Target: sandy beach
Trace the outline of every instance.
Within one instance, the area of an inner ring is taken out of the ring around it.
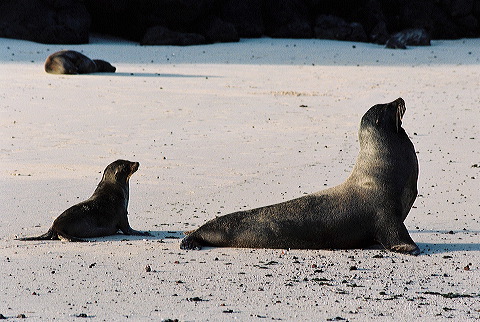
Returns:
[[[23,314],[29,320],[77,320],[82,317],[96,321],[137,320],[221,321],[225,320],[348,321],[477,320],[480,316],[480,39],[433,41],[431,47],[413,47],[406,50],[389,50],[374,44],[320,40],[248,39],[233,43],[186,47],[144,47],[124,40],[94,36],[88,45],[47,45],[11,39],[0,39],[0,165],[0,314],[12,320]],[[207,248],[199,251],[184,251],[178,247],[184,231],[192,230],[216,216],[288,200],[342,183],[351,171],[359,150],[357,132],[361,116],[374,104],[390,102],[401,96],[408,107],[402,123],[414,144],[419,162],[419,195],[404,224],[423,253],[416,257],[379,250],[292,250]],[[140,167],[130,180],[129,221],[133,229],[151,231],[153,238],[119,235],[93,239],[88,244],[56,241],[21,242],[14,238],[43,234],[62,211],[92,195],[105,167],[117,158],[140,162]],[[85,75],[52,75],[44,72],[43,64],[47,56],[61,48],[82,51],[87,57],[105,59],[118,68],[116,73]]]

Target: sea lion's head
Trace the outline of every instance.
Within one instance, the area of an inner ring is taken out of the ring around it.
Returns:
[[[117,69],[108,62],[103,60],[93,59],[97,69],[97,72],[105,72],[114,73],[116,70]]]
[[[108,165],[105,170],[103,176],[102,181],[107,181],[119,183],[124,184],[128,182],[130,177],[138,170],[139,166],[139,162],[132,162],[125,160],[117,160]]]
[[[405,103],[402,98],[399,98],[394,101],[386,104],[378,104],[373,106],[366,112],[362,118],[361,123],[361,127],[371,127],[375,128],[379,130],[393,131],[398,132],[401,128],[402,118],[406,110]]]
[[[372,136],[376,138],[385,137],[389,137],[392,135],[397,136],[401,136],[405,135],[405,132],[401,126],[402,124],[402,118],[406,110],[405,103],[401,97],[392,102],[384,104],[379,104],[372,106],[362,117],[359,134],[361,145],[365,140],[372,139]]]

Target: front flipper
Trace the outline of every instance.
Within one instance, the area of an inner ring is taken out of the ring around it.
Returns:
[[[396,252],[408,254],[417,256],[418,255],[420,254],[420,250],[418,246],[414,243],[412,244],[401,244],[390,247],[390,250]]]
[[[385,248],[395,252],[413,255],[420,255],[420,249],[415,243],[410,236],[404,224],[402,223],[382,223],[378,229],[377,227],[377,241],[382,244]]]
[[[119,225],[119,229],[126,235],[130,235],[147,236],[154,236],[149,232],[144,232],[135,230],[130,227],[127,217],[126,213],[123,219],[122,217],[122,219]]]

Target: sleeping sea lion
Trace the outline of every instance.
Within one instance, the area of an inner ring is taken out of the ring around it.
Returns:
[[[84,55],[76,51],[70,50],[63,50],[54,53],[47,57],[45,64],[45,72],[53,74],[85,74],[101,72],[107,72],[114,73],[117,69],[109,63],[103,60],[91,59]]]

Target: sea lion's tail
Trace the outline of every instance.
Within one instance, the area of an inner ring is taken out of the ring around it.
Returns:
[[[39,236],[30,237],[18,238],[16,240],[28,241],[39,240],[57,240],[59,239],[58,235],[54,230],[50,228],[46,233]]]

